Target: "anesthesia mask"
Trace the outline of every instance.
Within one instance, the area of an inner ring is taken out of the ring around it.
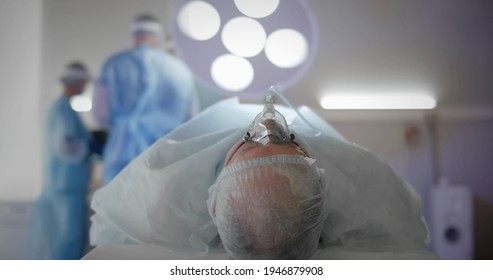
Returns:
[[[246,133],[244,140],[247,142],[254,142],[263,145],[270,143],[282,145],[292,144],[294,139],[294,134],[290,134],[285,118],[280,112],[275,109],[273,104],[274,98],[274,94],[277,94],[276,90],[272,87],[268,91],[265,101],[265,104],[262,112],[257,115]]]

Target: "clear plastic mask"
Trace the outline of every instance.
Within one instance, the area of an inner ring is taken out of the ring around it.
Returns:
[[[289,144],[293,143],[294,135],[290,134],[287,123],[284,117],[280,112],[276,110],[273,104],[274,98],[275,90],[272,86],[268,92],[265,100],[265,104],[262,112],[257,115],[246,133],[244,140],[248,142],[253,142],[264,145],[269,143],[278,144]]]

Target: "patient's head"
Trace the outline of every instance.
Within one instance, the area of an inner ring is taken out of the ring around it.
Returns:
[[[222,242],[228,252],[233,258],[242,259],[305,259],[311,257],[317,248],[323,222],[326,216],[326,205],[324,191],[317,168],[302,148],[295,143],[281,145],[270,143],[264,145],[246,141],[239,141],[229,152],[226,158],[224,167],[211,191],[210,212],[215,219]]]

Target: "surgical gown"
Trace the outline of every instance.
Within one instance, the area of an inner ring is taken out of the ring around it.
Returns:
[[[194,109],[197,100],[194,77],[184,63],[162,50],[144,45],[125,51],[110,58],[104,66],[99,80],[95,98],[93,111],[94,115],[101,125],[109,128],[110,134],[103,156],[104,176],[104,183],[107,183],[126,166],[129,162],[157,140],[187,120]]]
[[[32,224],[30,233],[28,259],[79,259],[83,256],[85,247],[87,243],[87,204],[86,199],[90,174],[90,164],[88,159],[90,136],[77,114],[70,106],[68,98],[62,96],[53,104],[48,113],[46,125],[46,147],[44,181],[41,195],[34,207]]]
[[[212,106],[153,145],[136,159],[106,187],[97,191],[91,204],[95,212],[90,233],[91,244],[98,246],[123,243],[146,244],[159,247],[163,251],[171,252],[176,258],[194,258],[201,255],[223,252],[217,228],[209,214],[207,204],[210,189],[220,172],[228,150],[238,141],[243,138],[248,127],[263,106],[239,104],[237,99],[229,99]],[[328,214],[323,226],[321,248],[328,246],[342,246],[359,250],[388,250],[395,251],[416,250],[424,248],[428,239],[428,230],[420,212],[420,203],[418,194],[382,160],[363,148],[349,142],[321,118],[307,107],[300,107],[300,112],[317,130],[308,125],[289,108],[275,106],[285,117],[290,129],[307,150],[308,154],[316,160],[315,164],[323,171],[321,175],[327,187]]]

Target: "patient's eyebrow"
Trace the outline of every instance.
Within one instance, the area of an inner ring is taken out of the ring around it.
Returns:
[[[228,152],[228,154],[226,158],[223,166],[225,166],[229,164],[229,163],[234,157],[237,152],[240,148],[242,146],[247,142],[244,141],[240,141],[242,142],[237,142],[233,147],[237,146],[236,147],[234,151],[232,151]]]
[[[251,150],[251,149],[256,148],[259,146],[257,145],[250,145],[252,146],[247,146],[242,149],[241,152],[242,153],[244,153]],[[237,153],[244,144],[248,142],[243,142],[233,153],[230,159],[231,161],[237,154]]]
[[[242,149],[241,152],[245,152],[251,150],[251,149],[259,147],[260,146],[253,145]],[[236,150],[238,151],[241,146]]]

